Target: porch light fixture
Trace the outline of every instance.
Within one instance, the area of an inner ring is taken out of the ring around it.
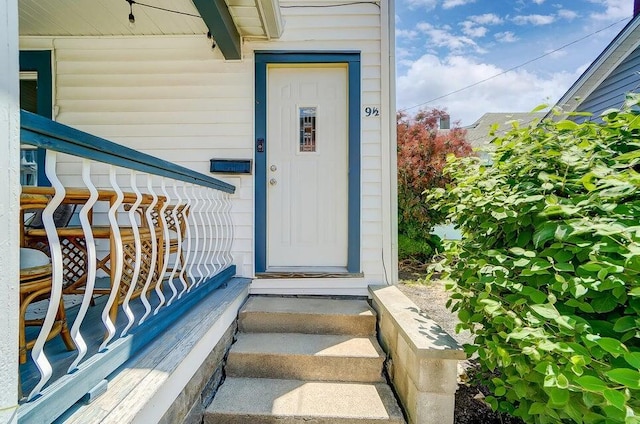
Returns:
[[[129,4],[130,8],[130,12],[128,18],[130,26],[131,27],[133,27],[135,23],[135,17],[133,13],[132,7],[133,7],[134,0],[126,0]]]

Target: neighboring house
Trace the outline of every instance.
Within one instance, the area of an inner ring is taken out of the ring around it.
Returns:
[[[533,112],[524,113],[516,112],[509,113],[486,113],[471,125],[463,127],[466,131],[466,141],[469,142],[474,149],[485,149],[495,137],[504,135],[507,131],[512,130],[514,123],[521,127],[525,127],[540,121],[545,113]],[[494,131],[493,135],[489,134]]]
[[[490,160],[489,153],[492,147],[490,143],[496,137],[503,135],[507,132],[512,129],[515,123],[521,127],[529,126],[541,120],[544,114],[536,112],[526,113],[510,112],[512,113],[486,113],[480,117],[477,121],[470,125],[462,128],[466,131],[466,140],[473,148],[479,156],[482,159],[488,163]],[[462,234],[452,225],[439,225],[434,228],[433,233],[443,239],[454,240],[459,240]],[[448,129],[440,129],[439,132],[448,131]],[[491,135],[491,131],[495,132]]]
[[[564,113],[555,116],[566,117],[569,112],[590,112],[593,117],[577,116],[568,117],[578,123],[587,120],[599,120],[599,116],[605,111],[611,108],[619,108],[623,105],[626,93],[640,91],[640,6],[636,0],[634,10],[634,17],[620,32],[561,98],[555,106]],[[546,117],[553,117],[550,111]]]
[[[170,11],[121,0],[91,2],[12,0],[0,4],[0,137],[2,220],[0,235],[0,300],[3,324],[0,333],[1,392],[0,421],[15,419],[19,383],[17,358],[18,296],[20,170],[24,181],[60,183],[66,187],[86,187],[82,177],[86,164],[79,157],[110,164],[91,163],[91,178],[96,186],[111,189],[99,201],[122,202],[135,212],[135,196],[116,200],[117,191],[148,193],[141,204],[150,205],[152,193],[188,204],[195,221],[189,233],[164,231],[165,253],[180,256],[176,246],[189,237],[190,247],[183,248],[189,262],[208,245],[212,270],[200,271],[200,279],[225,284],[232,276],[247,278],[249,288],[228,302],[220,320],[234,317],[248,294],[367,296],[369,285],[397,283],[397,229],[393,1],[348,2],[271,0],[168,0],[144,2]],[[81,367],[87,362],[106,359],[101,369],[108,374],[119,366],[109,358],[131,356],[152,333],[138,333],[131,344],[120,348],[120,327],[113,341],[72,374],[54,375],[42,392],[34,388],[33,401],[22,404],[16,412],[54,417],[78,399],[77,395],[99,376]],[[200,340],[184,352],[192,373],[202,365],[212,349],[230,324],[219,326],[214,319]],[[107,208],[95,213],[112,226],[95,235],[98,259],[110,251],[131,227],[123,226],[117,236]],[[127,301],[141,295],[136,291],[112,292],[112,310],[101,319],[125,319]],[[54,253],[52,305],[62,288]],[[47,166],[58,167],[46,175],[44,148],[65,153],[47,156]],[[23,113],[20,135],[18,102],[41,117]],[[40,149],[23,152],[22,169],[18,154],[21,142]],[[56,306],[49,306],[46,325],[53,329]],[[119,272],[112,266],[96,269],[98,277]],[[32,373],[49,381],[45,362]],[[170,320],[151,314],[156,330]],[[153,274],[154,259],[150,270],[132,269],[133,275]],[[171,393],[154,406],[160,414]],[[44,223],[49,243],[56,234]],[[46,350],[36,344],[40,357],[46,359]],[[100,340],[105,328],[92,330]],[[143,172],[161,176],[145,180]],[[179,296],[189,299],[186,286]],[[130,236],[144,239],[143,233]]]

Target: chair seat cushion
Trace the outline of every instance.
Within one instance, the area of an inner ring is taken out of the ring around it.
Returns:
[[[21,271],[31,268],[41,267],[49,264],[50,260],[48,256],[43,252],[39,250],[35,249],[27,248],[20,248],[20,267]]]

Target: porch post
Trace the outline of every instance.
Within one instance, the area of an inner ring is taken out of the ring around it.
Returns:
[[[18,385],[18,315],[19,253],[18,226],[20,186],[19,173],[19,148],[20,144],[19,99],[18,0],[0,1],[0,388],[0,422],[17,423]]]

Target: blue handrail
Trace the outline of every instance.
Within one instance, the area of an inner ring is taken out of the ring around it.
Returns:
[[[235,193],[235,186],[176,164],[135,150],[93,135],[84,132],[21,109],[21,131],[20,135],[22,143],[73,155],[109,164],[178,180],[219,190],[228,193]]]

